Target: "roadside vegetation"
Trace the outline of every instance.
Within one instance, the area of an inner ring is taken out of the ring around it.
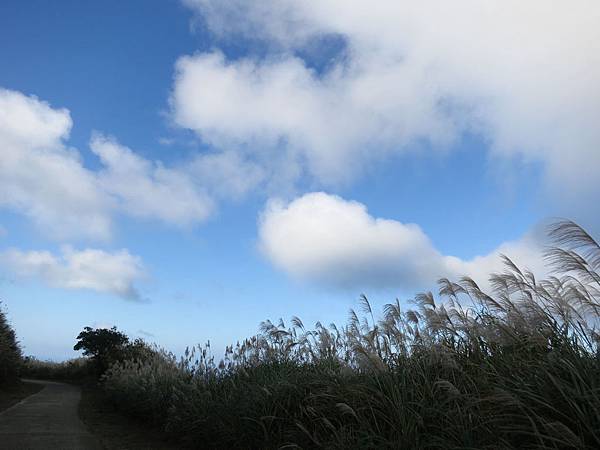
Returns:
[[[504,257],[505,272],[490,275],[490,289],[484,292],[472,279],[440,280],[437,293],[425,292],[414,297],[411,308],[404,309],[399,301],[386,305],[378,316],[364,296],[359,311],[352,310],[345,326],[317,324],[309,328],[294,316],[289,323],[264,321],[258,334],[228,348],[222,361],[214,358],[209,345],[190,348],[182,358],[140,341],[123,340],[108,353],[93,352],[87,360],[101,374],[100,383],[104,398],[120,412],[162,430],[183,446],[194,448],[473,448],[600,449],[600,314],[600,245],[575,223],[565,221],[554,224],[548,231],[555,244],[545,255],[554,274],[543,280]],[[97,360],[102,353],[106,365]]]
[[[438,294],[426,293],[414,297],[414,308],[403,310],[399,301],[387,305],[377,320],[366,297],[362,297],[362,311],[351,311],[349,321],[343,326],[317,324],[310,330],[296,317],[289,323],[264,321],[258,334],[228,349],[222,362],[212,358],[209,345],[188,350],[181,360],[165,351],[155,350],[149,358],[124,360],[114,364],[101,378],[106,394],[121,411],[162,427],[191,447],[240,448],[600,448],[600,371],[598,321],[600,309],[600,247],[586,232],[571,222],[558,222],[549,231],[556,244],[546,255],[555,275],[542,281],[505,258],[505,272],[490,276],[491,292],[483,292],[472,279],[440,280]]]
[[[22,353],[15,333],[0,302],[0,412],[19,402],[24,398],[40,390],[42,386],[32,383],[24,383],[20,381],[19,374],[22,358]]]
[[[21,349],[17,340],[16,335],[14,330],[9,322],[1,302],[0,303],[0,387],[15,383],[18,379],[19,372],[19,368],[22,357]]]
[[[27,356],[23,360],[21,366],[20,373],[22,377],[27,378],[81,383],[87,381],[95,382],[97,378],[94,373],[92,365],[89,358],[85,357],[77,358],[62,362],[46,361]]]

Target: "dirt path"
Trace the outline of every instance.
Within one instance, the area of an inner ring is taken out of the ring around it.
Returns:
[[[51,449],[80,450],[91,449],[96,450],[102,448],[94,436],[89,433],[78,417],[77,410],[81,394],[79,387],[66,384],[47,381],[31,381],[38,383],[42,383],[45,387],[39,392],[27,398],[21,402],[0,413],[0,449],[12,449],[16,450],[27,449],[35,450],[40,449]]]

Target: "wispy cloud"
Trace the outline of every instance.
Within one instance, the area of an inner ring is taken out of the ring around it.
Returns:
[[[35,97],[28,97],[19,92],[0,89],[0,146],[2,154],[0,161],[0,207],[10,208],[30,218],[45,234],[60,240],[77,238],[110,239],[115,215],[119,214],[159,221],[178,227],[189,227],[203,222],[215,211],[215,198],[238,198],[262,180],[261,171],[238,154],[222,153],[196,154],[178,165],[169,166],[160,161],[150,161],[112,138],[96,133],[90,141],[90,149],[101,160],[100,170],[90,170],[83,165],[80,153],[66,144],[72,124],[69,112],[64,109],[56,109]]]
[[[155,335],[149,332],[142,329],[140,329],[136,332],[139,334],[149,338],[154,338],[155,336]]]
[[[187,226],[204,221],[211,213],[213,208],[212,201],[205,191],[196,184],[190,174],[179,168],[168,168],[160,163],[154,163],[143,158],[128,148],[120,144],[113,138],[95,134],[90,143],[91,149],[100,159],[105,168],[97,174],[99,184],[103,190],[116,199],[120,211],[133,216],[157,219],[172,225]]]
[[[10,249],[0,253],[0,265],[16,277],[22,279],[32,279],[39,280],[52,287],[72,290],[81,289],[113,294],[128,300],[141,301],[141,296],[134,284],[146,275],[140,258],[131,254],[126,250],[111,252],[95,249],[75,250],[69,247],[65,247],[60,255],[56,255],[48,251],[23,251],[16,249]]]

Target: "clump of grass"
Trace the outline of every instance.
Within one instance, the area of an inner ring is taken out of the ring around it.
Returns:
[[[172,393],[190,381],[190,377],[185,366],[177,361],[174,355],[158,349],[151,354],[147,354],[143,360],[135,359],[127,360],[114,364],[104,376],[105,384],[105,389],[118,408],[130,414],[147,420],[154,424],[164,423],[165,416],[171,405]]]
[[[381,318],[376,319],[367,297],[361,297],[361,312],[351,311],[346,326],[316,324],[311,330],[294,316],[289,325],[264,321],[257,335],[226,349],[225,358],[216,364],[208,346],[192,348],[179,360],[167,352],[155,352],[151,358],[125,361],[113,365],[104,378],[104,387],[115,403],[125,410],[160,425],[187,445],[205,448],[548,448],[600,448],[600,364],[598,323],[600,307],[600,245],[575,223],[565,221],[554,224],[548,231],[557,244],[546,253],[555,274],[542,281],[504,257],[505,272],[490,276],[491,292],[484,292],[472,279],[440,280],[437,296],[430,292],[415,296],[413,309],[403,310],[399,301],[386,305]]]

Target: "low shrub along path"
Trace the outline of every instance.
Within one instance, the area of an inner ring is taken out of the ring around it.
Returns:
[[[94,436],[90,434],[78,417],[77,410],[81,395],[80,387],[61,383],[46,381],[31,381],[45,385],[42,390],[8,409],[0,413],[0,449],[71,449],[94,450],[102,448]]]

